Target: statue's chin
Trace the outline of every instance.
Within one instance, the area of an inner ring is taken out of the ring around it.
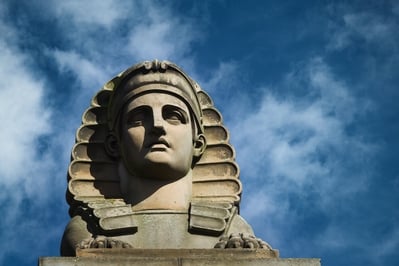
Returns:
[[[129,173],[137,178],[147,179],[164,180],[177,180],[187,175],[191,168],[187,166],[185,167],[176,167],[176,165],[171,164],[167,162],[157,161],[145,161],[147,162],[141,166],[143,167],[136,167],[131,169],[127,168]]]
[[[146,154],[144,158],[133,161],[134,160],[129,161],[125,160],[124,163],[125,167],[128,171],[129,174],[137,178],[149,179],[166,180],[176,180],[186,176],[191,169],[191,161],[190,157],[172,155],[167,152],[159,151],[153,151]]]
[[[154,165],[160,166],[165,165],[165,166],[170,165],[171,168],[174,160],[174,158],[166,152],[162,151],[153,151],[148,153],[147,153],[144,159],[143,163],[147,165],[147,167],[151,167],[149,166]]]

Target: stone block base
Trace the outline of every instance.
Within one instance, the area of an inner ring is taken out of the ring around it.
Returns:
[[[157,249],[88,249],[78,251],[77,257],[41,257],[39,260],[39,266],[88,266],[101,265],[120,266],[129,265],[133,266],[137,265],[144,266],[207,266],[211,265],[216,266],[237,266],[242,265],[265,266],[320,266],[320,259],[300,259],[302,258],[282,259],[278,258],[278,251],[256,250],[239,250],[201,249]]]

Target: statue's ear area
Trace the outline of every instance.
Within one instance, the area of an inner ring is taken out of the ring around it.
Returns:
[[[120,156],[120,152],[118,139],[117,138],[114,133],[110,133],[107,135],[104,145],[105,143],[105,149],[109,156],[116,158]]]
[[[194,154],[193,152],[194,157],[200,157],[202,155],[206,148],[206,139],[204,135],[202,134],[200,134],[195,138],[194,143]]]

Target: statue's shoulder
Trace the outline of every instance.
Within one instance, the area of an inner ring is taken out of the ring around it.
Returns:
[[[192,202],[191,204],[189,220],[190,220],[189,227],[189,232],[213,236],[228,235],[232,233],[240,233],[253,234],[253,231],[251,227],[238,213],[238,208],[230,203],[227,202],[223,203],[208,202],[201,201],[197,202]]]

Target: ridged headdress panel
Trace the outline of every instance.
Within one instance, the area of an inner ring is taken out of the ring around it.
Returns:
[[[156,84],[157,89],[166,91],[181,98],[191,110],[200,133],[205,135],[207,142],[205,152],[193,168],[193,201],[203,201],[219,203],[226,202],[239,206],[242,189],[239,177],[239,168],[235,161],[235,152],[229,141],[229,131],[224,127],[221,114],[215,107],[210,97],[202,90],[198,84],[189,77],[176,65],[166,61],[160,61],[154,60],[137,64],[123,72],[105,84],[101,90],[94,96],[89,107],[82,116],[82,124],[76,132],[76,142],[72,150],[71,160],[68,171],[68,181],[67,200],[70,205],[70,216],[74,215],[79,207],[90,208],[96,210],[109,206],[129,206],[124,203],[120,189],[116,159],[107,154],[104,143],[107,136],[114,129],[118,115],[123,105],[133,97],[146,92],[147,85]],[[165,73],[172,73],[172,75],[165,75]]]

